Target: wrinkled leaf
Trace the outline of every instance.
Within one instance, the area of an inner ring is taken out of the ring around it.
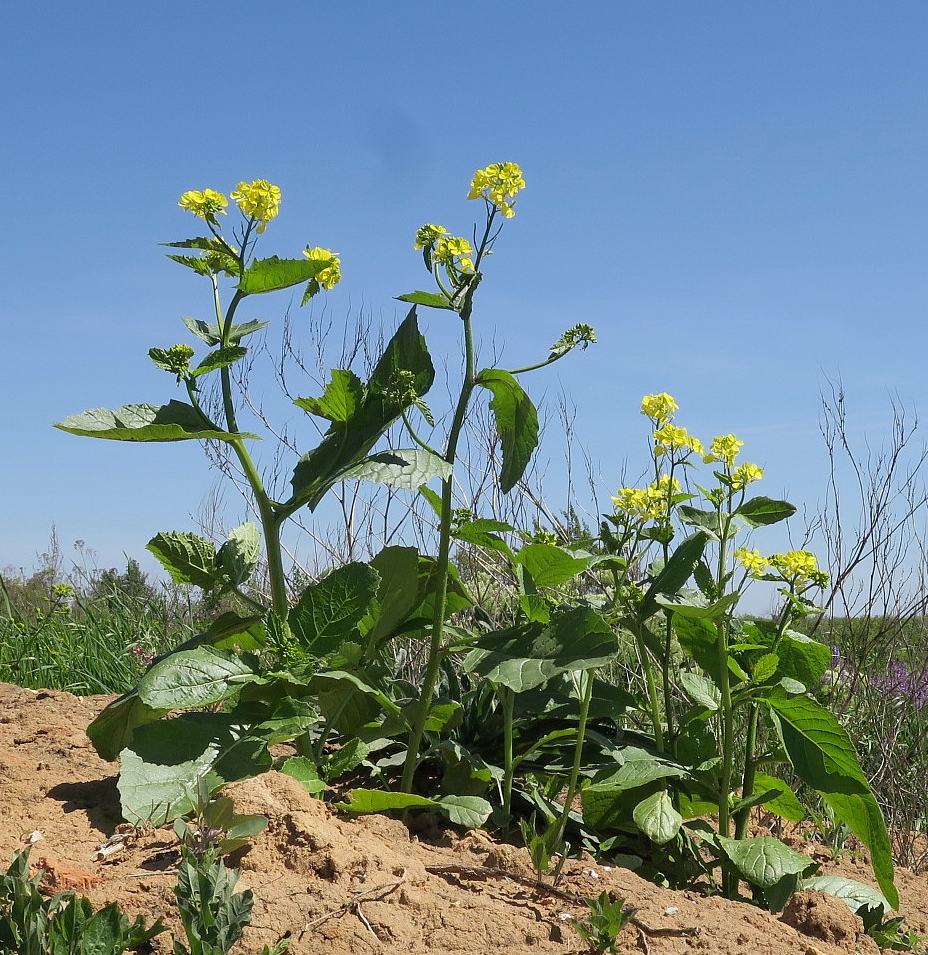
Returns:
[[[168,442],[197,439],[210,439],[228,441],[258,437],[250,433],[228,433],[217,428],[190,404],[173,400],[166,405],[160,406],[144,404],[122,406],[114,411],[100,408],[88,410],[80,414],[71,416],[53,426],[59,429],[77,435],[113,440],[144,442]]]
[[[306,651],[321,657],[334,650],[350,634],[367,611],[378,590],[380,579],[376,570],[367,563],[353,562],[337,568],[319,581],[308,586],[289,615],[289,621],[294,637],[300,641]]]
[[[230,651],[221,651],[208,647],[200,647],[195,649],[173,653],[154,665],[142,678],[138,687],[139,696],[143,703],[155,709],[167,710],[209,706],[226,698],[232,692],[233,686],[256,675],[250,666],[240,657]]]
[[[261,552],[261,532],[257,525],[252,522],[245,522],[229,532],[227,541],[220,547],[216,562],[222,573],[232,586],[237,586],[249,580],[258,564]]]
[[[192,533],[184,532],[166,532],[158,534],[147,543],[146,548],[158,559],[168,572],[175,583],[191,584],[208,591],[213,589],[218,583],[215,572],[216,552],[212,543]]]
[[[400,449],[379,452],[371,455],[357,464],[343,471],[340,480],[360,480],[413,490],[435,478],[448,479],[452,472],[452,465],[441,457],[423,449]]]

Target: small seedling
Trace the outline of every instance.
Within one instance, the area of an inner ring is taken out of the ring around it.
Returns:
[[[187,817],[175,820],[174,831],[183,846],[191,851],[196,858],[212,860],[247,845],[250,838],[264,830],[268,823],[267,818],[261,815],[235,814],[232,797],[221,797],[211,798],[205,779],[199,778],[197,786],[197,796],[194,812]]]
[[[607,891],[603,891],[598,898],[585,900],[591,912],[586,918],[573,920],[574,927],[587,942],[591,951],[600,955],[618,952],[617,938],[626,924],[632,919],[638,910],[625,904],[625,900],[621,898],[613,899]]]

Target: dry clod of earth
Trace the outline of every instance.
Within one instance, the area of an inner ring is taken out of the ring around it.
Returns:
[[[637,919],[620,935],[620,950],[628,953],[738,955],[846,955],[878,951],[844,903],[815,893],[799,893],[780,918],[746,904],[656,887],[626,870],[583,860],[570,861],[556,893],[539,888],[525,851],[498,843],[483,832],[460,833],[429,817],[418,819],[414,831],[385,815],[347,819],[307,793],[294,779],[274,772],[228,787],[239,812],[265,814],[269,827],[232,860],[244,870],[239,886],[255,892],[253,921],[238,952],[257,952],[290,931],[292,955],[380,955],[434,953],[477,955],[540,955],[584,952],[586,946],[571,927],[570,918],[584,915],[584,907],[572,901],[607,891],[638,908]],[[0,864],[5,865],[36,829],[43,835],[33,850],[33,860],[46,866],[49,891],[76,888],[98,905],[116,899],[130,915],[162,916],[179,933],[172,891],[177,844],[170,829],[142,831],[116,852],[101,855],[100,849],[121,825],[114,765],[100,760],[83,733],[109,697],[78,698],[58,691],[31,691],[0,683]],[[928,931],[928,897],[924,881],[902,871],[898,880],[908,924],[917,931]],[[867,872],[852,858],[828,870],[867,880]],[[171,952],[168,933],[153,940],[153,952]]]

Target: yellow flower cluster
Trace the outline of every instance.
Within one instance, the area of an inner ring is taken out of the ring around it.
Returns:
[[[474,252],[470,242],[462,237],[440,236],[435,243],[433,255],[436,262],[447,267],[451,267],[462,272],[472,272],[475,268],[471,257]]]
[[[281,191],[279,187],[265,180],[255,180],[250,183],[240,182],[237,189],[230,194],[232,199],[236,202],[243,215],[259,222],[257,233],[263,233],[268,222],[278,215],[281,199]]]
[[[517,193],[526,186],[522,171],[517,163],[495,163],[475,172],[467,198],[472,199],[483,198],[497,207],[504,217],[510,218],[515,215],[512,201]]]
[[[417,230],[415,240],[414,249],[418,250],[431,245],[442,236],[449,235],[449,231],[442,226],[435,224],[425,224]]]
[[[329,265],[317,273],[313,281],[329,291],[341,280],[340,259],[338,255],[329,250],[318,247],[314,248],[307,247],[302,253],[307,259],[315,261],[329,261]]]
[[[733,468],[735,459],[744,443],[737,439],[733,434],[715,437],[711,443],[709,453],[704,456],[704,463],[711,463],[722,460],[728,468]]]
[[[761,553],[759,549],[750,550],[746,547],[739,547],[734,552],[734,557],[753,575],[761,575],[766,572],[768,565],[768,561]]]
[[[666,423],[653,432],[653,436],[655,443],[655,453],[659,455],[676,450],[681,450],[703,454],[703,444],[696,438],[690,435],[686,428],[676,426],[671,423]]]
[[[641,401],[641,413],[653,419],[655,423],[659,426],[671,419],[678,406],[674,398],[666,393],[645,396]]]
[[[809,579],[817,572],[817,559],[813,553],[803,550],[792,550],[782,554],[775,554],[768,557],[768,562],[772,568],[776,569],[786,578],[794,579],[798,578]]]
[[[742,490],[748,485],[763,478],[764,469],[752,463],[744,462],[734,469],[731,474],[731,487],[735,490]]]
[[[612,499],[616,513],[622,515],[631,523],[641,523],[665,517],[669,511],[670,497],[681,490],[678,480],[667,475],[663,475],[646,488],[620,488]]]
[[[225,214],[225,208],[228,204],[228,199],[220,192],[210,189],[188,191],[182,194],[178,203],[180,207],[207,221],[214,221],[217,213]]]
[[[829,574],[818,569],[817,560],[814,554],[805,550],[791,550],[783,554],[774,554],[765,558],[758,549],[749,550],[746,546],[734,550],[734,556],[753,577],[760,577],[769,572],[777,574],[785,583],[812,583],[819,587],[828,586]]]

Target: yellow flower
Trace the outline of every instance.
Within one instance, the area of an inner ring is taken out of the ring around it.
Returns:
[[[434,224],[425,224],[417,230],[414,248],[417,250],[434,243],[439,237],[450,234],[443,226]]]
[[[307,247],[302,254],[308,259],[314,261],[326,261],[330,263],[327,267],[318,272],[312,281],[329,291],[341,280],[340,259],[338,255],[329,250],[318,247],[314,248]]]
[[[656,446],[655,450],[658,455],[674,450],[681,450],[685,449],[687,453],[691,452],[702,453],[704,448],[698,439],[689,435],[687,429],[668,423],[652,432]]]
[[[259,221],[257,233],[263,233],[268,222],[278,215],[281,198],[281,189],[265,180],[256,180],[250,183],[240,182],[237,190],[230,194],[231,198],[235,200],[240,210],[246,217]]]
[[[454,268],[459,271],[472,272],[474,268],[473,261],[470,257],[474,251],[469,241],[460,237],[441,236],[436,239],[434,250],[434,259],[437,263]]]
[[[483,198],[497,207],[504,217],[510,218],[516,214],[512,202],[517,192],[526,186],[522,171],[517,163],[495,163],[475,172],[467,198],[472,199]]]
[[[817,559],[813,553],[803,550],[792,550],[782,554],[772,555],[769,559],[770,565],[779,571],[785,579],[810,579],[817,571]]]
[[[751,575],[762,575],[766,570],[768,566],[768,560],[762,556],[761,552],[757,549],[750,550],[745,547],[739,547],[734,552],[734,556],[748,571]]]
[[[666,393],[644,396],[641,403],[641,413],[653,419],[659,426],[671,419],[678,406],[674,398]]]
[[[741,490],[751,483],[762,479],[764,472],[763,468],[751,463],[745,462],[734,469],[731,475],[731,487],[735,490]]]
[[[205,189],[200,191],[193,190],[183,193],[178,204],[182,208],[207,221],[215,221],[216,214],[220,213],[225,214],[225,208],[228,204],[228,200],[223,194],[211,189]]]
[[[705,463],[711,463],[722,460],[728,468],[733,467],[735,459],[744,443],[736,438],[732,433],[728,435],[715,437],[711,443],[709,453],[705,455],[703,459]]]
[[[620,488],[612,499],[616,513],[623,514],[631,523],[642,523],[663,518],[668,514],[672,495],[679,493],[681,488],[678,480],[667,475],[663,475],[646,488]]]

